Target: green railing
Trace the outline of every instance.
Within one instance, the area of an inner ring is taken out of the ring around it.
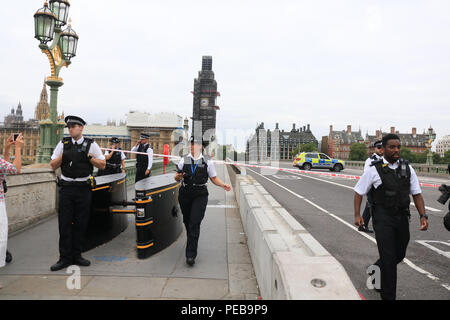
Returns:
[[[413,163],[412,166],[418,175],[441,176],[448,176],[449,174],[447,165],[435,165],[419,164]],[[364,167],[364,161],[353,161],[345,160],[345,163],[346,167],[351,168],[356,168],[363,169]]]

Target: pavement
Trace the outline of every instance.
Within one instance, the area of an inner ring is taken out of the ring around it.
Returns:
[[[285,172],[273,172],[268,175],[261,175],[261,170],[247,168],[247,173],[253,177],[298,221],[302,224],[315,239],[343,265],[354,285],[364,299],[373,300],[378,300],[379,296],[375,291],[367,288],[366,283],[367,278],[366,271],[367,267],[378,259],[378,252],[374,235],[359,232],[354,224],[353,203],[354,192],[353,188],[357,181],[334,177]],[[419,219],[415,206],[411,206],[410,239],[405,261],[398,265],[398,280],[397,299],[440,300],[450,300],[450,233],[443,227],[442,218],[448,210],[447,205],[443,206],[436,201],[440,194],[437,188],[422,187],[422,192],[427,210],[430,226],[428,231],[419,231]],[[431,180],[436,183],[449,183],[449,178],[419,177],[419,181],[423,182]],[[363,173],[354,169],[345,169],[342,174],[359,174]],[[291,163],[286,163],[281,162],[280,167],[293,168]],[[330,172],[322,168],[315,171]]]
[[[52,217],[37,225],[22,232],[14,234],[9,238],[8,247],[13,255],[13,262],[0,269],[0,300],[11,299],[58,300],[111,299],[117,300],[130,299],[226,299],[253,300],[259,298],[259,291],[236,201],[233,191],[227,192],[209,183],[209,202],[201,228],[198,256],[193,267],[186,265],[184,256],[186,237],[185,230],[171,246],[145,260],[137,260],[135,240],[134,216],[129,216],[129,225],[127,229],[110,242],[86,252],[82,255],[91,261],[91,266],[79,268],[80,280],[78,288],[71,268],[51,273],[50,266],[58,260],[58,230],[57,217]],[[225,165],[216,165],[217,173],[224,182],[231,183]],[[134,189],[129,188],[129,198],[134,197]]]

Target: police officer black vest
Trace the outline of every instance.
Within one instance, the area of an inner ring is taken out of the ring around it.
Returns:
[[[411,172],[408,163],[400,161],[399,167],[395,170],[388,167],[388,165],[381,162],[376,162],[374,165],[382,181],[382,184],[374,190],[374,199],[376,207],[386,209],[393,213],[397,213],[407,211],[409,212],[410,200],[410,182]],[[404,169],[402,169],[402,162],[404,165]]]
[[[197,186],[198,187],[204,186],[208,180],[207,163],[208,159],[205,159],[205,155],[200,160],[194,161],[191,157],[185,156],[184,159],[184,165],[182,170],[185,174],[183,180],[184,184],[189,187]],[[197,161],[198,161],[198,164],[194,174],[193,173],[191,168],[196,166]],[[192,167],[191,166],[192,163]]]
[[[117,149],[113,154],[109,160],[107,160],[107,164],[110,164],[115,168],[121,165],[122,156],[121,158],[121,156],[122,154],[120,150],[122,149]]]
[[[137,154],[136,157],[137,160],[136,165],[137,168],[145,168],[145,170],[148,166],[148,155]],[[149,144],[143,145],[144,144],[140,144],[137,150],[137,152],[141,152],[146,153],[149,147]]]
[[[83,144],[78,144],[76,145],[72,143],[72,138],[68,137],[62,140],[63,145],[64,147],[61,167],[63,175],[70,178],[81,178],[86,177],[91,175],[93,171],[93,166],[90,162],[88,158],[89,149],[93,141],[92,139],[84,138]]]

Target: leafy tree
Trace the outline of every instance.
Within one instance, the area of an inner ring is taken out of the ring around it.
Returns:
[[[316,144],[313,142],[308,142],[310,143],[298,145],[291,153],[291,154],[293,157],[300,153],[305,152],[311,152],[318,151]]]
[[[353,143],[350,147],[349,160],[358,161],[363,161],[367,159],[367,146],[363,143]]]
[[[416,161],[417,159],[416,154],[415,154],[409,149],[403,146],[401,148],[400,154],[403,159],[407,160],[411,163],[417,163]]]
[[[445,152],[444,155],[444,156],[441,161],[442,164],[450,164],[450,150],[449,150]]]

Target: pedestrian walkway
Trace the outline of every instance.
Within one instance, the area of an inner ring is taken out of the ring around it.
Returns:
[[[145,260],[137,260],[136,247],[136,235],[133,216],[129,216],[130,222],[126,230],[110,242],[84,253],[83,256],[91,261],[91,267],[81,267],[81,289],[68,289],[66,284],[70,275],[64,270],[53,272],[49,271],[50,266],[58,260],[58,228],[57,217],[53,217],[34,227],[10,237],[8,246],[13,255],[13,262],[0,269],[0,283],[3,287],[0,291],[0,300],[5,299],[258,299],[259,292],[233,190],[227,193],[209,182],[210,197],[207,210],[201,228],[198,257],[193,268],[186,265],[184,256],[186,237],[184,230],[176,242],[164,250]],[[225,165],[216,165],[217,173],[224,182],[231,183]],[[130,196],[134,192],[130,189]]]

